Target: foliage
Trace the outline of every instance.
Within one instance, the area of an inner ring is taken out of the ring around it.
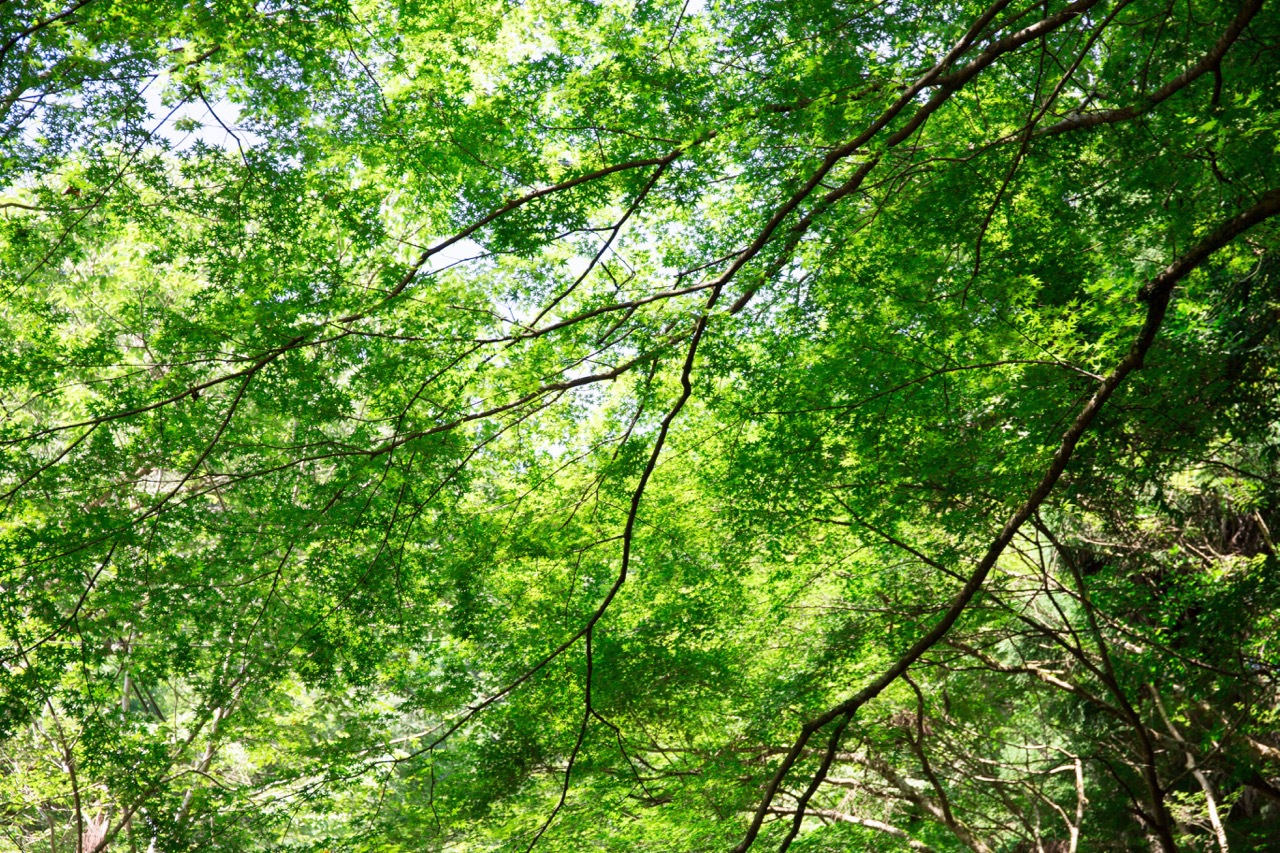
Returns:
[[[591,2],[9,0],[0,24],[0,850],[730,850],[1257,850],[1280,846],[1280,561],[1280,351],[1280,119],[1280,17],[1270,5],[1194,0]]]

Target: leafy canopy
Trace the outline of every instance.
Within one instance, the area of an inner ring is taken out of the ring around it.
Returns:
[[[0,850],[748,850],[1241,850],[1280,844],[1279,580],[1280,389],[1277,385],[1280,15],[1260,0],[634,2],[9,0],[0,24]]]

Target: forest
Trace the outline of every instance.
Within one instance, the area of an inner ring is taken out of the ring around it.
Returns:
[[[1280,64],[1280,10],[1266,0],[0,0],[0,852],[619,853],[1055,853],[1280,851]]]

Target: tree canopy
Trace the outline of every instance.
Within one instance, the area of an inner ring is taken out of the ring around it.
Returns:
[[[1280,17],[1264,0],[219,0],[7,0],[0,21],[0,851],[871,851],[1263,850],[1280,847],[1280,246]]]

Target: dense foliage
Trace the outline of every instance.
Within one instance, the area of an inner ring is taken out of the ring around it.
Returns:
[[[7,0],[0,21],[0,850],[893,851],[1280,850],[1280,228],[1280,13],[1260,0],[738,0]]]

